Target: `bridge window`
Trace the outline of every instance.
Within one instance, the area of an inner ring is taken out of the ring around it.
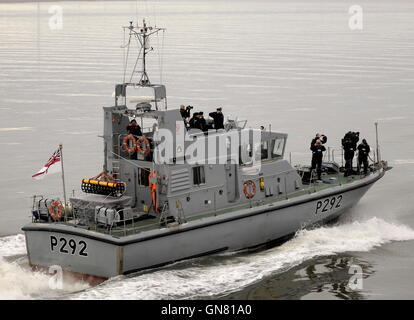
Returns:
[[[150,169],[148,168],[138,168],[138,184],[144,186],[149,186],[149,179]]]
[[[192,168],[193,174],[193,181],[194,185],[206,184],[205,183],[205,177],[204,166],[197,166]]]
[[[265,160],[268,159],[268,141],[263,141],[261,144],[261,160]]]
[[[284,147],[285,143],[285,139],[283,138],[276,138],[278,139],[272,140],[273,147],[272,148],[272,158],[276,158],[283,157]]]
[[[240,165],[244,165],[252,163],[253,150],[252,145],[253,144],[244,144],[239,147],[239,161]]]

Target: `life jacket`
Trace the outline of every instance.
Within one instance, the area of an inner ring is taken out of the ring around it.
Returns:
[[[152,201],[153,208],[154,212],[158,213],[158,202],[156,197],[157,185],[157,173],[154,171],[152,171],[149,176],[149,188],[151,189]]]

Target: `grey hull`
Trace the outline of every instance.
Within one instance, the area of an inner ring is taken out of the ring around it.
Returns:
[[[119,238],[75,227],[59,224],[28,224],[24,228],[30,265],[46,267],[57,265],[68,271],[105,278],[159,266],[181,260],[223,251],[233,251],[253,247],[283,238],[305,227],[334,219],[357,203],[371,186],[385,174],[381,170],[365,178],[345,185],[329,188],[321,191],[221,215],[200,219],[174,227],[148,231],[133,235]],[[83,240],[86,244],[85,255],[79,255],[78,247],[74,252],[67,246],[63,253],[51,248],[51,237],[60,241],[79,244]]]

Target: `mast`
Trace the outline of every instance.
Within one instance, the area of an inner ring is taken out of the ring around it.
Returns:
[[[143,50],[143,64],[142,69],[143,67],[142,75],[140,81],[140,82],[144,84],[147,83],[149,84],[150,83],[146,70],[146,65],[147,45],[147,38],[148,36],[146,35],[147,31],[146,23],[145,22],[145,18],[143,21],[143,28],[141,29],[143,42],[142,46]]]
[[[163,38],[165,29],[156,27],[148,26],[143,18],[142,26],[134,26],[132,21],[129,22],[129,26],[123,27],[124,33],[124,44],[122,47],[124,50],[124,61],[123,84],[116,84],[114,93],[115,99],[115,106],[127,106],[127,88],[132,87],[132,91],[136,93],[141,88],[152,89],[153,96],[149,102],[154,104],[156,110],[159,110],[160,103],[164,105],[165,110],[167,110],[167,99],[165,86],[161,84],[152,84],[149,78],[147,68],[147,54],[154,50],[149,44],[149,38],[163,30]],[[137,45],[137,55],[129,80],[126,80],[126,75],[128,67],[129,55],[133,53],[132,48],[135,42]],[[128,32],[129,38],[125,44],[126,34]],[[141,108],[137,102],[134,109]],[[128,103],[133,103],[137,101],[132,100]],[[139,79],[139,81],[134,81],[134,79]],[[162,63],[160,59],[160,68]],[[165,43],[163,39],[161,43]]]
[[[377,159],[377,163],[380,163],[381,158],[380,157],[379,143],[378,140],[378,122],[375,122],[376,139],[376,147]]]
[[[129,41],[124,48],[128,48],[127,49],[126,63],[128,60],[131,43],[132,38],[137,38],[139,46],[138,56],[135,62],[129,82],[133,84],[133,79],[135,74],[140,74],[139,80],[137,84],[143,86],[151,85],[151,83],[147,72],[147,68],[146,64],[147,60],[147,54],[152,51],[153,51],[153,47],[149,47],[149,40],[151,36],[165,30],[165,28],[160,28],[156,27],[148,26],[144,18],[143,21],[142,26],[134,26],[132,21],[130,21],[130,25],[127,27],[123,27],[124,29],[129,31]],[[142,58],[142,70],[137,70],[138,61]],[[124,73],[126,73],[127,65],[125,62]]]

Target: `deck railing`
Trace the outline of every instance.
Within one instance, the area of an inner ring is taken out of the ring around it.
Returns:
[[[276,201],[293,198],[303,194],[316,192],[321,189],[322,185],[311,178],[308,186],[301,184],[292,192],[288,192],[287,183],[288,175],[298,170],[296,168],[292,168],[285,171],[259,176],[243,176],[242,183],[248,180],[252,180],[256,185],[260,186],[260,178],[279,178],[284,180],[283,189],[276,188],[271,197],[267,197],[257,200],[252,199],[243,203],[237,202],[233,207],[217,208],[217,204],[216,193],[225,186],[224,185],[206,186],[198,191],[213,190],[213,200],[212,198],[213,211],[205,212],[195,215],[182,219],[182,221],[193,220],[208,215],[219,215],[234,209],[242,209]],[[125,236],[138,233],[150,229],[161,228],[163,220],[154,218],[154,223],[147,223],[143,225],[135,220],[140,216],[135,215],[134,217],[126,219],[118,220],[110,225],[106,226],[97,224],[95,219],[94,223],[95,231],[113,235],[121,235]],[[343,183],[343,177],[341,171],[334,174],[330,174],[330,181],[335,185],[341,186]],[[72,221],[68,221],[68,217],[65,215],[64,221],[55,221],[58,223],[64,223],[73,225],[75,220],[79,223],[81,218],[86,217],[76,216],[76,212],[72,211]],[[339,148],[329,148],[328,151],[328,161],[335,161],[335,152]],[[178,200],[177,197],[190,193],[188,191],[175,194],[169,198],[172,200]],[[90,228],[91,224],[87,225],[85,218],[80,227]],[[115,214],[119,215],[123,209],[118,209]],[[375,151],[373,151],[374,159],[376,159]],[[273,197],[277,192],[277,198]],[[241,193],[239,189],[239,198]],[[142,212],[142,215],[147,214]]]

